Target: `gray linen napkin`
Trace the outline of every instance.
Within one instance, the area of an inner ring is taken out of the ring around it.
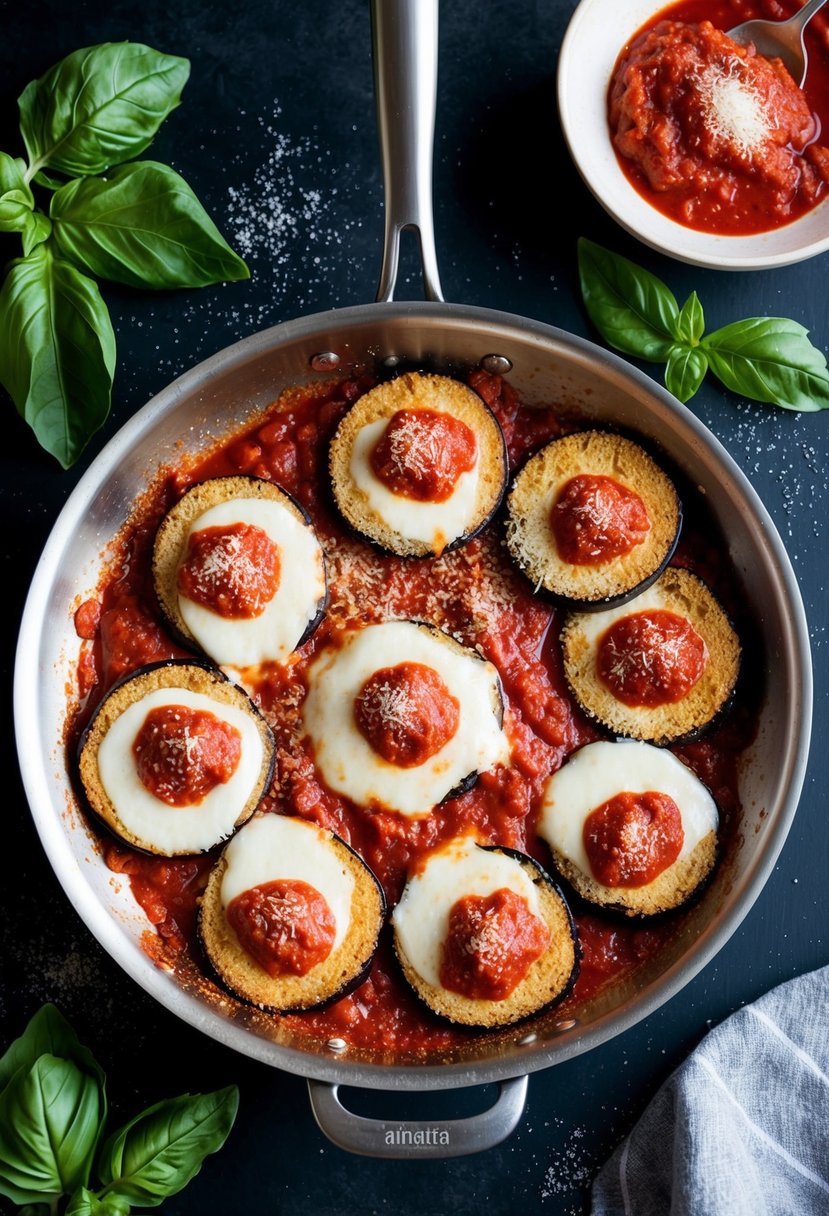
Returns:
[[[780,985],[756,1001],[734,1013],[708,1034],[682,1065],[666,1080],[631,1132],[598,1174],[592,1189],[592,1216],[822,1216],[829,1213],[829,970],[827,966]]]

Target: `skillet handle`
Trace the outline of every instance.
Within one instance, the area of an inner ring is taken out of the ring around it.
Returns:
[[[357,1155],[390,1159],[439,1159],[473,1154],[494,1147],[512,1133],[522,1115],[526,1099],[528,1076],[522,1076],[500,1082],[498,1098],[491,1107],[477,1115],[432,1123],[425,1121],[390,1121],[370,1119],[348,1111],[339,1100],[338,1085],[309,1079],[308,1086],[312,1111],[320,1129],[338,1147]]]
[[[385,229],[383,261],[376,299],[379,303],[393,300],[398,274],[401,233],[409,228],[416,231],[419,237],[425,298],[443,301],[436,256],[432,200],[432,169],[437,83],[438,40],[438,0],[371,0],[375,98],[385,194]]]

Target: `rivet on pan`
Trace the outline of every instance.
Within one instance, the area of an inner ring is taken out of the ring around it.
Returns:
[[[397,367],[401,361],[400,357],[396,355],[388,355],[382,359],[382,365],[387,369],[391,370]]]
[[[569,1030],[577,1025],[577,1020],[573,1018],[568,1019],[564,1019],[555,1023],[556,1030],[561,1031]]]
[[[530,1032],[525,1035],[519,1040],[517,1045],[522,1046],[531,1044],[537,1041],[538,1035],[534,1032]]]
[[[347,1045],[345,1041],[341,1038],[332,1038],[326,1041],[326,1047],[333,1052],[339,1053],[345,1050]]]
[[[310,365],[313,370],[322,372],[336,369],[340,364],[340,357],[336,352],[327,351],[318,353],[312,356],[310,360]]]
[[[513,367],[512,361],[508,357],[497,354],[490,354],[483,357],[480,361],[480,365],[482,369],[492,374],[501,375],[506,375]]]

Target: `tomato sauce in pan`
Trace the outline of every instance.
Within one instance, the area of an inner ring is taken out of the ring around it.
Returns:
[[[275,776],[261,809],[301,816],[336,832],[362,855],[382,883],[390,909],[399,897],[408,873],[426,852],[459,833],[474,830],[481,841],[521,850],[551,869],[548,847],[535,834],[541,786],[573,750],[601,736],[567,694],[558,645],[559,611],[541,598],[508,560],[498,519],[464,547],[432,559],[409,561],[380,553],[348,533],[332,506],[327,481],[327,445],[338,422],[369,381],[351,380],[289,390],[256,424],[228,439],[207,457],[170,471],[149,489],[125,527],[96,599],[78,607],[75,628],[83,640],[78,670],[79,704],[70,741],[72,747],[99,701],[117,679],[145,663],[187,655],[167,631],[153,590],[150,563],[154,534],[165,513],[189,486],[206,478],[242,473],[275,480],[308,510],[327,556],[329,607],[320,625],[289,662],[259,668],[251,693],[274,731],[277,750]],[[505,696],[505,727],[512,749],[511,764],[482,774],[471,788],[420,819],[358,806],[323,786],[301,729],[300,708],[305,692],[304,674],[313,656],[346,626],[379,622],[392,616],[433,622],[482,652],[500,672]],[[274,1017],[293,1029],[325,1040],[336,1036],[356,1048],[408,1056],[450,1048],[479,1033],[444,1023],[421,1005],[400,974],[386,926],[372,970],[359,988],[325,1009]],[[167,859],[141,854],[102,834],[102,852],[110,869],[125,876],[154,929],[145,940],[149,955],[167,967],[186,956],[202,964],[196,933],[197,902],[219,850],[197,858]],[[636,968],[674,934],[682,913],[650,923],[626,921],[595,911],[569,896],[584,952],[579,981],[561,1010],[572,1010],[603,986]],[[672,749],[705,781],[719,805],[725,840],[738,831],[737,760],[754,729],[750,706],[736,704],[720,727],[700,742]],[[525,408],[503,379],[476,370],[469,381],[495,412],[504,432],[512,469],[565,428],[555,408]],[[673,562],[692,566],[738,618],[741,599],[709,526],[693,527],[694,506],[685,501],[686,525]]]

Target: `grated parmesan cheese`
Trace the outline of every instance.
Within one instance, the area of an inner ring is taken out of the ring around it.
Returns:
[[[361,708],[370,730],[386,730],[395,729],[405,734],[416,728],[420,717],[416,704],[405,686],[394,686],[386,682],[371,687],[369,694],[362,699]]]
[[[698,82],[703,120],[707,129],[715,141],[733,146],[746,158],[750,158],[771,136],[773,125],[765,97],[745,80],[740,70],[740,60],[731,57],[724,65],[712,64],[699,73]]]
[[[394,426],[388,430],[388,437],[391,460],[400,474],[427,475],[433,470],[441,466],[442,449],[435,431],[431,425],[414,413],[401,418],[399,414],[394,420]]]
[[[670,679],[671,674],[680,667],[684,656],[686,640],[683,634],[667,635],[657,624],[642,615],[639,624],[638,646],[631,646],[628,639],[620,644],[614,634],[610,634],[605,641],[607,670],[623,686],[630,676],[644,672],[657,683]]]

